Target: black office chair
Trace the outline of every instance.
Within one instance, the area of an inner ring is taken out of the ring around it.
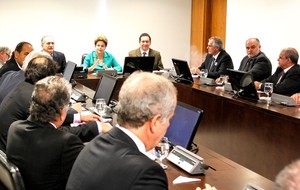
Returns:
[[[2,184],[6,190],[25,190],[25,186],[24,185],[23,180],[20,173],[18,168],[14,164],[7,160],[6,154],[2,151],[0,149],[0,189]]]
[[[82,55],[81,62],[81,66],[83,64],[84,60],[87,55],[87,53],[85,53]]]

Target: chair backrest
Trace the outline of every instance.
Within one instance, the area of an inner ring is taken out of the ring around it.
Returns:
[[[2,183],[5,187],[8,190],[25,190],[25,186],[24,185],[23,180],[19,171],[18,167],[14,165],[14,164],[7,160],[6,154],[4,152],[0,150],[0,183]]]
[[[82,55],[81,62],[81,66],[83,64],[84,60],[87,55],[87,53],[85,53]]]

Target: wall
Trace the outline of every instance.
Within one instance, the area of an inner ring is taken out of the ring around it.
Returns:
[[[227,9],[226,44],[226,49],[233,59],[235,69],[238,69],[241,59],[246,55],[245,42],[249,37],[256,37],[260,39],[262,52],[263,50],[273,64],[273,73],[278,65],[277,59],[281,50],[287,47],[295,47],[300,54],[300,40],[298,36],[300,32],[300,28],[297,26],[300,19],[299,9],[300,1],[294,0],[263,0],[265,1],[257,0],[227,0]]]
[[[165,67],[172,67],[171,58],[174,57],[187,60],[189,56],[190,44],[191,12],[191,0],[91,0],[87,1],[77,0],[31,0],[27,1],[21,0],[1,1],[0,11],[1,18],[0,45],[8,46],[13,49],[19,41],[29,41],[37,50],[41,50],[40,41],[43,35],[52,35],[56,41],[56,50],[65,53],[67,59],[80,64],[82,54],[94,50],[94,39],[99,35],[106,35],[108,39],[108,45],[106,50],[114,55],[120,64],[123,65],[124,57],[127,56],[129,50],[134,49],[139,47],[138,36],[144,32],[148,32],[152,38],[152,48],[160,51]]]

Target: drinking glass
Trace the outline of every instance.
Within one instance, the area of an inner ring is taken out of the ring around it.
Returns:
[[[105,114],[106,108],[106,103],[104,99],[102,98],[96,100],[95,108],[97,112],[100,116],[104,114]]]
[[[156,147],[155,148],[155,156],[161,161],[167,157],[169,153],[169,146],[170,148],[169,144],[168,139],[167,137],[163,137]]]
[[[267,99],[267,101],[268,106],[271,102],[271,97],[273,90],[273,83],[265,83],[264,88],[264,92],[267,96],[266,101]]]
[[[206,69],[201,69],[200,72],[200,77],[207,78],[208,74],[208,70]]]

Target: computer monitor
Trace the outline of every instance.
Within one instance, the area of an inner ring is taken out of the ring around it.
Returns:
[[[76,65],[76,63],[69,61],[68,61],[65,69],[63,74],[63,78],[64,78],[70,82],[72,78]]]
[[[106,74],[103,74],[99,83],[96,89],[96,91],[92,100],[93,103],[95,103],[97,98],[104,98],[107,105],[109,105],[111,99],[118,80],[117,78]]]
[[[149,72],[153,72],[153,68],[155,59],[155,57],[151,56],[147,56],[143,57],[125,57],[124,64],[123,74],[125,75],[129,75],[135,71],[139,70]]]
[[[203,110],[181,102],[178,102],[175,109],[175,113],[173,117],[170,121],[170,125],[165,135],[171,143],[175,145],[179,145],[189,150],[191,149],[192,143],[200,122],[203,115]]]
[[[173,58],[172,59],[173,65],[175,69],[177,76],[176,80],[183,83],[187,83],[192,84],[194,83],[192,75],[190,71],[190,69],[187,61],[177,59]]]
[[[259,97],[257,91],[255,87],[253,78],[251,74],[241,71],[230,69],[228,69],[229,81],[231,84],[233,90],[236,95],[242,98],[248,99],[254,101],[258,101],[259,99]]]

